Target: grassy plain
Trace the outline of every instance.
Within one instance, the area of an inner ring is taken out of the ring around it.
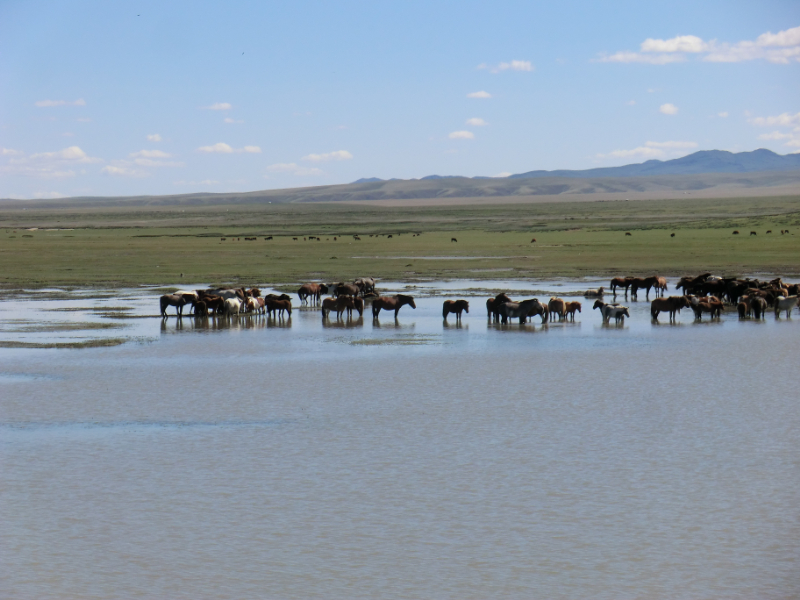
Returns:
[[[349,204],[186,206],[89,208],[54,207],[0,210],[0,285],[6,287],[96,286],[150,284],[192,286],[206,283],[287,284],[308,280],[343,280],[366,274],[386,279],[453,278],[487,279],[660,273],[671,276],[708,270],[722,274],[775,273],[790,277],[800,276],[800,196],[775,197],[451,206],[380,207]],[[319,235],[321,241],[303,239]]]

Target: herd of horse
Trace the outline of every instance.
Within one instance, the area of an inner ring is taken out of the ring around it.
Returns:
[[[637,300],[638,290],[645,290],[646,300],[653,289],[656,297],[651,302],[651,318],[656,322],[661,313],[667,313],[672,323],[683,308],[690,308],[698,321],[706,314],[711,318],[720,318],[727,305],[736,308],[740,319],[754,318],[762,320],[769,309],[773,309],[777,318],[782,312],[789,316],[793,308],[800,305],[800,284],[786,284],[779,278],[767,281],[755,279],[725,278],[706,274],[682,277],[675,286],[683,295],[666,297],[668,286],[666,279],[660,276],[640,277],[616,277],[611,280],[608,293],[616,298],[618,292]],[[184,306],[190,306],[192,315],[196,317],[266,314],[280,318],[292,314],[292,298],[286,294],[269,294],[262,296],[260,289],[224,287],[190,291],[179,291],[161,296],[160,301],[161,316],[166,317],[167,307],[175,307],[178,316],[182,316]],[[349,282],[304,284],[296,291],[302,305],[320,305],[323,319],[328,319],[335,311],[337,319],[357,313],[362,316],[368,301],[374,318],[378,318],[381,310],[393,312],[396,319],[403,305],[416,309],[414,298],[408,295],[380,296],[376,291],[374,278],[365,277]],[[575,320],[575,314],[582,311],[582,303],[553,296],[545,303],[536,298],[514,301],[504,292],[486,300],[488,319],[506,324],[512,318],[524,323],[538,315],[542,323]],[[603,322],[620,324],[630,317],[629,307],[615,302],[605,303],[606,288],[585,290],[583,297],[594,300],[593,309],[600,311]],[[459,322],[464,312],[469,313],[469,301],[461,299],[444,301],[442,315],[444,320],[452,313]]]

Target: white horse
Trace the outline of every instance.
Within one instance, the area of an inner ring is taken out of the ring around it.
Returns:
[[[630,316],[628,307],[622,306],[618,304],[608,304],[598,300],[594,304],[593,309],[600,308],[604,323],[608,323],[612,317],[614,318],[616,323],[624,322],[624,318]]]
[[[792,309],[800,303],[798,295],[785,297],[781,296],[776,297],[775,312],[776,318],[779,317],[781,312],[785,311],[788,319]]]
[[[228,315],[236,314],[237,316],[242,310],[242,302],[237,298],[225,298],[225,314]]]

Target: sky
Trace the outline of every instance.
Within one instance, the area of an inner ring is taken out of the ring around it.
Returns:
[[[365,177],[410,179],[429,175],[500,176],[539,169],[582,169],[671,159],[700,150],[748,151],[763,147],[784,154],[800,151],[800,2],[780,0],[629,1],[425,2],[205,2],[0,0],[0,199],[249,191],[346,183]]]

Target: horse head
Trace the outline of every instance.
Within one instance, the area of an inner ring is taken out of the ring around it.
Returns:
[[[601,308],[606,305],[605,304],[602,300],[596,300],[593,306],[593,309]]]

